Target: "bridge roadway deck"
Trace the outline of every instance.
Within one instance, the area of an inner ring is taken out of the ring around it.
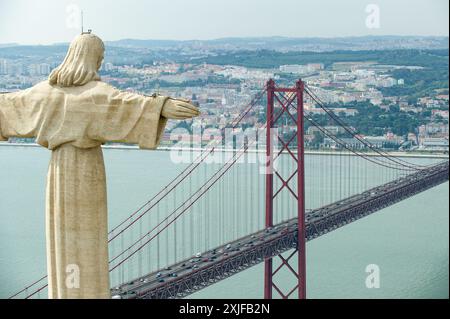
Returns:
[[[295,218],[276,225],[272,228],[262,230],[203,253],[200,258],[193,257],[178,263],[158,272],[155,272],[113,288],[111,291],[113,298],[157,299],[181,298],[188,295],[264,261],[265,258],[272,257],[296,247],[297,239],[297,222]],[[306,218],[306,234],[307,240],[311,240],[373,213],[447,181],[449,177],[449,163],[445,162],[418,172],[326,206],[308,212]]]

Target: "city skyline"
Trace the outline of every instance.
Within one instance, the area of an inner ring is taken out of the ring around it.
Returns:
[[[425,0],[369,1],[348,0],[341,2],[326,0],[300,3],[294,0],[279,0],[275,12],[271,2],[250,0],[243,3],[236,0],[226,1],[215,1],[214,6],[206,0],[183,1],[179,0],[163,1],[159,0],[151,1],[134,0],[131,4],[132,10],[126,10],[123,1],[117,1],[112,4],[104,0],[92,1],[81,0],[75,1],[62,1],[46,0],[37,2],[22,0],[1,0],[0,5],[0,43],[45,44],[68,42],[81,30],[79,10],[83,10],[85,30],[92,29],[106,41],[113,41],[121,39],[190,40],[205,40],[235,37],[270,37],[277,36],[297,38],[325,38],[379,35],[448,36],[448,2],[444,0],[423,1]]]

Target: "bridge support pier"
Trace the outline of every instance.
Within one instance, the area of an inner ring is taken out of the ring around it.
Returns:
[[[267,82],[267,120],[266,143],[266,180],[265,225],[267,229],[274,225],[274,198],[284,191],[292,193],[297,203],[295,207],[297,211],[298,231],[296,250],[288,258],[284,258],[281,254],[277,256],[282,262],[274,271],[273,258],[266,259],[264,270],[264,299],[272,299],[274,289],[283,298],[290,298],[296,290],[300,299],[306,299],[306,291],[305,218],[304,141],[304,99],[304,84],[300,79],[294,88],[281,88],[276,86],[272,79]],[[294,274],[297,279],[295,288],[284,292],[274,281],[274,275],[283,268],[286,268]],[[287,153],[294,161],[295,171],[286,179],[277,172],[274,163],[281,155]],[[275,136],[276,125],[286,118],[293,122],[296,127],[296,134],[285,140],[285,136],[279,135]],[[274,178],[280,179],[282,187],[274,192]],[[296,254],[298,258],[296,271],[289,263]],[[281,142],[281,150],[274,154],[274,144]],[[297,184],[296,190],[288,184],[296,177]],[[297,113],[295,118],[293,112]]]

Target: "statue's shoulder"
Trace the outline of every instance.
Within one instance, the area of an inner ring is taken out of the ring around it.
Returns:
[[[40,82],[31,88],[30,89],[34,91],[36,93],[41,93],[57,95],[62,95],[66,93],[67,89],[66,87],[62,87],[54,84],[50,84],[48,80],[47,80]]]
[[[29,88],[11,93],[12,96],[20,96],[23,98],[27,98],[27,97],[31,98],[37,95],[40,96],[50,96],[55,93],[54,86],[50,85],[48,81],[42,81]]]
[[[83,96],[89,96],[89,99],[93,100],[97,104],[102,104],[109,103],[109,101],[118,94],[119,90],[113,86],[107,83],[100,81],[91,81],[84,86],[83,91],[84,89]]]
[[[29,89],[30,90],[36,92],[41,92],[46,93],[55,89],[54,88],[52,85],[51,86],[48,80],[46,80],[38,83]]]
[[[98,81],[91,81],[84,85],[80,86],[73,86],[63,87],[56,85],[51,85],[47,80],[38,84],[33,87],[37,90],[50,90],[59,91],[65,93],[73,94],[74,92],[78,96],[90,95],[95,94],[101,94],[103,93],[108,94],[116,88],[104,82]]]
[[[110,84],[107,83],[102,81],[92,81],[87,84],[87,85],[89,84],[93,85],[96,89],[116,89],[115,87]]]
[[[118,89],[111,85],[105,82],[99,81],[92,81],[85,85],[85,86],[90,89],[95,91],[97,94],[101,94],[103,93],[108,95],[118,90]]]

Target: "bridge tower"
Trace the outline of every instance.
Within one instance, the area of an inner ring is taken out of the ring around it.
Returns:
[[[306,299],[306,282],[305,277],[306,273],[305,242],[305,201],[304,148],[304,100],[304,84],[302,80],[297,81],[295,87],[287,88],[276,87],[275,83],[272,79],[267,82],[267,118],[266,151],[267,158],[266,169],[266,183],[265,224],[266,228],[273,227],[274,217],[277,213],[274,209],[274,199],[281,191],[289,191],[295,199],[298,224],[297,248],[286,258],[280,254],[276,257],[265,259],[264,298],[272,299],[273,290],[277,291],[283,299],[287,299],[297,290],[299,299]],[[285,151],[291,156],[294,162],[294,170],[288,178],[283,177],[274,168],[274,162],[280,154]],[[292,289],[285,292],[275,283],[276,275],[282,268],[286,268],[295,275],[296,283]],[[296,128],[296,132],[286,139],[280,135],[274,137],[275,129],[282,124],[284,114]],[[282,185],[280,189],[274,190],[274,179],[279,179]],[[273,258],[280,258],[281,264],[274,270]],[[281,149],[274,154],[274,142],[280,143]],[[297,255],[297,270],[290,264]],[[290,184],[295,178],[297,182],[297,189],[292,188]]]

